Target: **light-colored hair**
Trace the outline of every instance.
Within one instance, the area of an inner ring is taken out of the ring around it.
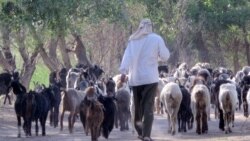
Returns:
[[[129,38],[129,40],[134,40],[139,39],[144,36],[148,34],[152,33],[152,24],[151,20],[146,18],[147,19],[142,19],[136,32],[133,33]]]

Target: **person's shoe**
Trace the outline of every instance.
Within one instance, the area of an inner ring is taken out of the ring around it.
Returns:
[[[149,137],[144,137],[143,141],[155,141]]]

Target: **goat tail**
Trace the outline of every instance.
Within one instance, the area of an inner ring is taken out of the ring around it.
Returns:
[[[228,102],[232,99],[230,99],[230,95],[229,92],[226,92],[226,94],[225,98],[226,102]]]
[[[170,94],[169,99],[170,99],[175,103],[176,103],[176,99],[171,95],[173,94]]]
[[[228,107],[231,105],[231,101],[230,94],[231,93],[227,92],[225,94],[225,106]]]
[[[204,92],[202,90],[198,90],[200,91],[197,91],[195,96],[197,101],[199,101],[203,99]]]

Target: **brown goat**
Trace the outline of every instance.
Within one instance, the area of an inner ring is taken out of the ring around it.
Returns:
[[[102,104],[96,100],[94,101],[90,101],[90,105],[87,107],[86,120],[86,133],[87,135],[90,128],[91,134],[91,140],[93,141],[97,141],[99,136],[100,136],[100,131],[101,125],[104,119],[104,117],[103,108],[104,108]]]
[[[101,126],[104,119],[104,113],[103,111],[104,107],[97,99],[97,97],[95,93],[95,88],[93,87],[88,87],[86,90],[86,95],[85,99],[81,102],[80,111],[81,120],[83,124],[85,131],[86,135],[88,135],[90,129],[91,135],[91,140],[93,141],[97,141],[99,136],[100,136]],[[83,116],[85,117],[82,117]]]

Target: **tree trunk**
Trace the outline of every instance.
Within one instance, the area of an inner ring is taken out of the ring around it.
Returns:
[[[245,25],[243,28],[244,43],[244,44],[246,52],[247,63],[249,67],[250,65],[250,44],[247,37],[248,36]]]
[[[233,58],[234,72],[237,72],[238,71],[240,67],[239,62],[239,58],[238,54],[239,50],[239,43],[240,43],[238,39],[237,41],[236,37],[233,42],[233,46],[231,46],[233,49]]]
[[[9,26],[7,25],[3,25],[2,32],[3,45],[0,58],[2,60],[0,61],[4,69],[9,70],[7,71],[12,71],[16,69],[16,66],[15,59],[12,54],[10,48],[10,36],[11,30]]]
[[[28,89],[29,89],[29,85],[34,72],[36,67],[36,63],[38,58],[39,50],[43,45],[44,44],[38,44],[35,49],[31,56],[29,57],[27,53],[26,48],[19,47],[19,51],[21,55],[22,54],[21,56],[23,56],[23,60],[25,60],[23,64],[23,66],[21,74],[21,81],[24,86]]]
[[[81,39],[80,35],[79,35],[75,33],[73,35],[75,39],[77,44],[76,45],[74,50],[75,56],[75,57],[77,60],[78,64],[89,66],[91,66],[91,64],[88,58],[87,57],[86,53],[86,49]]]
[[[29,89],[29,85],[32,77],[36,68],[36,61],[38,57],[38,53],[37,51],[37,55],[36,57],[34,56],[35,58],[34,57],[32,61],[30,58],[29,62],[25,62],[23,65],[23,68],[24,70],[21,77],[21,80],[20,80],[22,84],[26,87],[27,91]],[[34,54],[35,56],[35,53],[33,53]]]
[[[50,56],[48,56],[48,54],[46,52],[44,47],[41,47],[40,52],[40,54],[43,60],[44,64],[48,67],[51,72],[54,71],[56,71],[60,70],[60,64],[57,58],[55,57],[57,57],[56,54],[56,49],[53,48],[57,48],[53,46],[57,46],[56,41],[57,40],[51,39],[51,40],[48,46],[50,53],[49,51],[50,55],[49,53]]]
[[[35,31],[32,32],[35,39],[39,41],[34,51],[30,57],[26,49],[24,41],[25,41],[25,34],[24,30],[20,30],[17,37],[17,42],[19,47],[19,51],[21,56],[23,60],[23,67],[21,71],[21,76],[20,80],[21,82],[27,89],[28,91],[29,87],[30,81],[35,70],[36,66],[37,59],[38,57],[39,49],[43,47],[43,45],[40,41]],[[32,27],[31,29],[33,29]]]
[[[48,53],[50,58],[57,58],[57,54],[56,50],[57,52],[58,39],[56,39],[52,37],[49,44],[48,49],[49,52]]]
[[[188,45],[190,41],[190,35],[191,33],[186,20],[185,14],[187,7],[187,0],[180,0],[177,5],[181,5],[178,8],[177,13],[175,13],[179,15],[177,20],[176,27],[178,31],[177,32],[177,33],[173,47],[171,50],[172,50],[172,52],[168,62],[172,68],[175,68],[179,61],[188,63],[188,65],[190,65],[192,56],[190,55],[192,54],[188,54]],[[171,6],[174,4],[170,2],[169,1],[169,6]],[[168,20],[169,16],[166,20],[167,22]]]
[[[64,67],[66,67],[68,69],[72,67],[71,65],[70,58],[67,52],[67,50],[65,38],[64,36],[59,35],[58,40],[59,38],[60,44],[60,48],[63,64],[64,62]]]
[[[206,48],[203,40],[203,36],[201,31],[198,31],[196,34],[196,36],[194,42],[196,45],[197,50],[198,48],[198,52],[199,60],[202,62],[210,62],[209,56],[209,52],[207,48]]]
[[[213,49],[216,55],[217,56],[212,56],[216,59],[213,61],[218,63],[214,65],[221,66],[225,66],[225,61],[223,55],[224,57],[223,52],[219,41],[219,37],[217,32],[215,32],[211,33],[211,34],[213,41],[214,46]]]

